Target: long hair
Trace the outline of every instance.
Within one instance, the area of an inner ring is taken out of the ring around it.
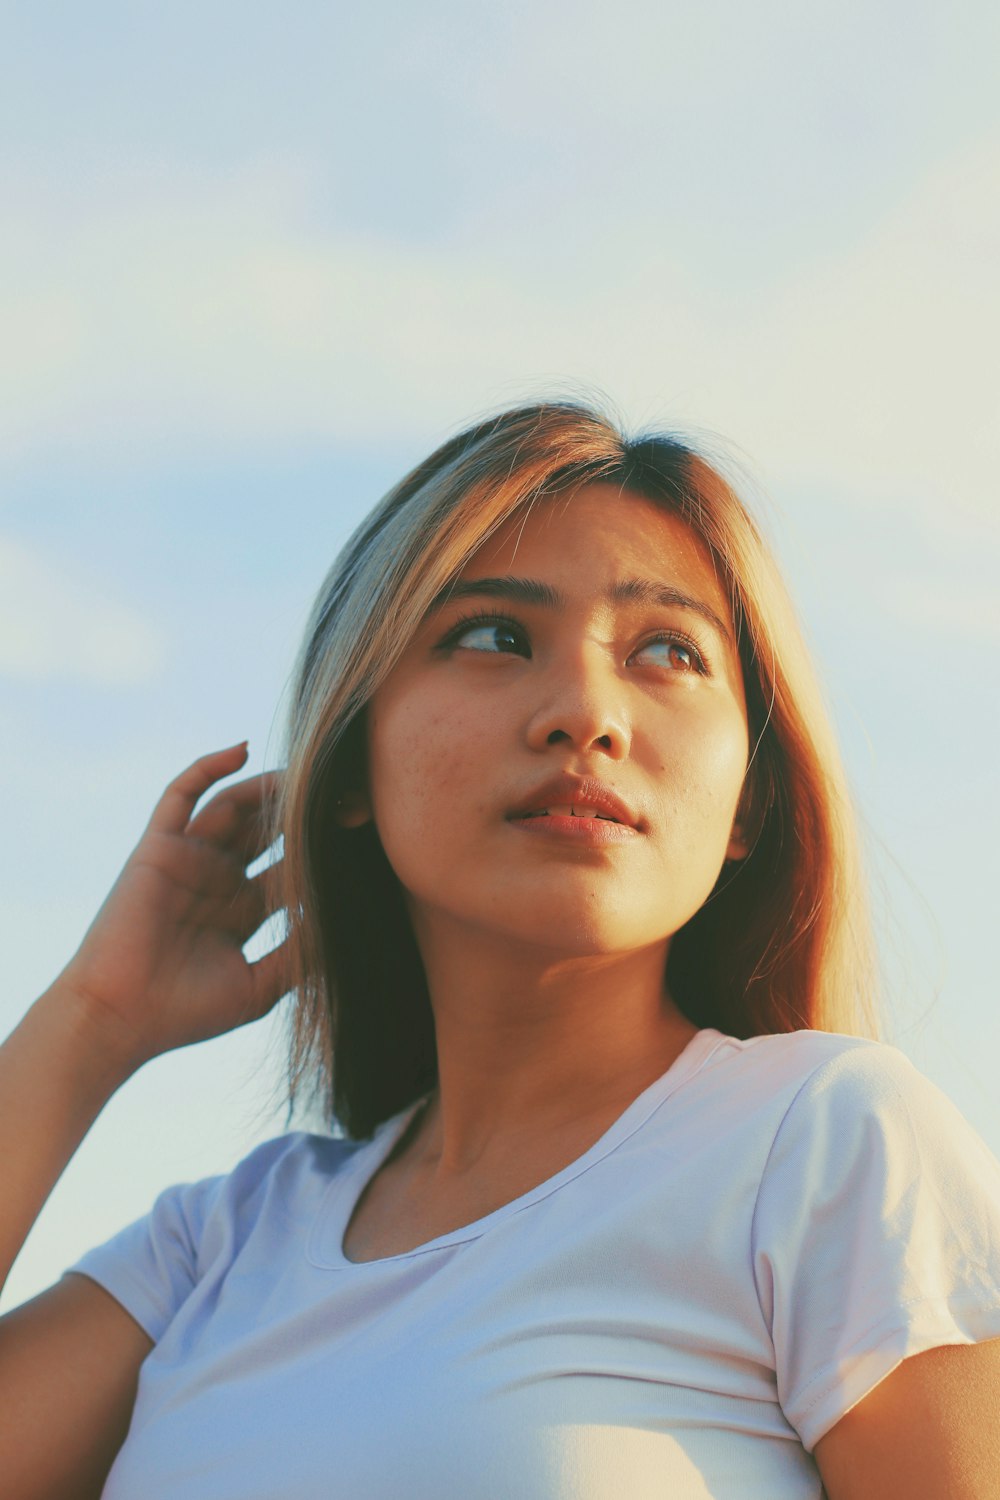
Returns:
[[[271,838],[283,840],[283,857],[272,868],[275,908],[284,908],[293,1010],[288,1089],[293,1104],[306,1088],[327,1119],[358,1140],[433,1087],[438,1077],[434,1025],[426,978],[398,879],[389,865],[373,822],[347,830],[333,817],[337,799],[365,784],[366,706],[416,633],[432,601],[503,522],[548,495],[589,482],[612,482],[675,513],[707,546],[729,594],[744,680],[751,748],[739,814],[754,836],[751,851],[735,868],[727,862],[706,902],[671,940],[665,978],[671,998],[692,1021],[741,1037],[809,1028],[874,1035],[875,965],[851,801],[825,705],[784,584],[756,524],[720,466],[674,435],[648,434],[629,439],[602,413],[583,403],[552,401],[508,409],[448,440],[390,490],[349,539],[318,591],[294,670],[285,744],[286,770],[272,811]]]

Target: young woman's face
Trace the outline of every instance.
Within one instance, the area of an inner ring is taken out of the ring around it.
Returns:
[[[742,678],[728,603],[706,548],[683,523],[644,498],[596,482],[506,523],[463,570],[451,601],[433,610],[368,709],[369,803],[385,853],[406,892],[417,938],[461,927],[566,956],[630,951],[669,939],[707,899],[726,858],[741,858],[747,847],[734,820],[747,766],[748,730]],[[567,823],[566,814],[585,812],[601,794],[583,781],[594,779],[624,803],[613,809],[618,822]],[[571,784],[555,790],[545,784],[565,773]]]

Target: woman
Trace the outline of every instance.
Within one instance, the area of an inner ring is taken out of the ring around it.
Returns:
[[[53,1183],[107,1097],[148,1058],[261,1016],[290,988],[297,1000],[291,1088],[311,1087],[342,1134],[294,1132],[259,1147],[230,1174],[162,1193],[149,1216],[84,1257],[56,1286],[0,1321],[0,1391],[19,1414],[0,1448],[10,1495],[204,1496],[721,1497],[1000,1496],[1000,1167],[953,1107],[893,1049],[871,1039],[869,942],[844,779],[787,597],[751,519],[720,470],[671,437],[628,442],[594,410],[545,403],[506,412],[447,443],[392,490],[350,540],[319,594],[297,667],[285,773],[243,780],[195,810],[209,788],[244,764],[245,746],[203,757],[173,782],[78,952],[0,1054],[9,1265]],[[269,956],[248,965],[240,946],[279,909],[288,935]],[[256,880],[244,870],[282,834],[283,858]]]

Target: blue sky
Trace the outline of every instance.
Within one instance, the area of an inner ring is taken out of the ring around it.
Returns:
[[[97,4],[84,10],[41,5],[5,14],[0,63],[0,677],[8,855],[0,872],[0,926],[9,968],[0,1018],[6,1032],[72,953],[168,779],[201,752],[250,736],[252,771],[273,762],[282,693],[313,592],[354,523],[410,463],[488,408],[541,394],[591,393],[612,401],[627,422],[723,436],[746,468],[816,651],[866,827],[891,995],[890,1033],[1000,1151],[993,926],[998,842],[997,713],[1000,415],[996,352],[1000,323],[1000,14],[993,5],[713,4],[396,4],[345,12],[320,6]],[[6,1305],[41,1289],[85,1248],[145,1210],[161,1186],[227,1169],[258,1140],[279,1132],[280,1016],[239,1034],[152,1062],[114,1098],[56,1190],[10,1279]]]

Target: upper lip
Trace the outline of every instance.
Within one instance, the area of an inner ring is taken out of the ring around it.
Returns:
[[[554,806],[572,805],[592,808],[617,822],[639,828],[639,820],[622,798],[609,787],[595,778],[564,773],[549,780],[524,796],[508,817],[516,818]]]

